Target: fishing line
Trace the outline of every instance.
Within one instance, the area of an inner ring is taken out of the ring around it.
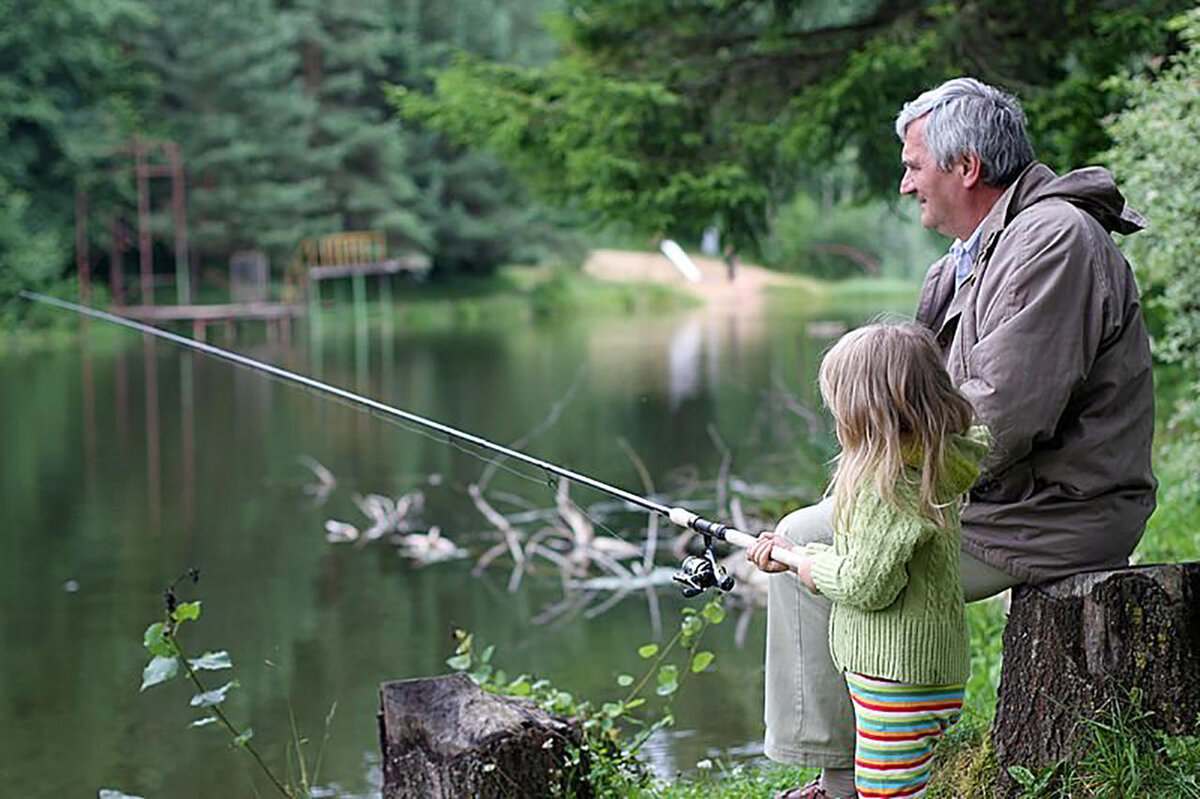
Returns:
[[[694,595],[714,585],[726,591],[732,587],[732,581],[716,563],[711,548],[713,540],[725,540],[742,547],[750,547],[756,538],[721,523],[705,519],[681,507],[670,507],[587,476],[439,422],[294,372],[124,317],[33,292],[21,291],[20,297],[115,324],[175,343],[187,349],[196,350],[288,383],[299,385],[347,404],[366,409],[371,415],[452,446],[479,459],[483,456],[460,446],[458,442],[465,442],[537,468],[549,475],[554,475],[620,499],[637,507],[665,516],[673,523],[696,531],[705,537],[707,544],[705,563],[694,563],[696,557],[684,561],[682,574],[675,577],[685,585],[684,595]],[[802,564],[802,556],[792,551],[777,548],[772,551],[772,559],[796,568]],[[496,466],[531,481],[536,480],[501,463]],[[420,431],[398,424],[398,419],[425,428]],[[568,496],[567,500],[587,518],[592,518]],[[427,430],[434,430],[446,437],[442,439],[429,434]]]

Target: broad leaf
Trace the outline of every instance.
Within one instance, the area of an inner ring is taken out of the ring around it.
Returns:
[[[691,666],[691,671],[695,673],[701,672],[709,666],[715,659],[715,654],[710,651],[700,651],[695,654]]]
[[[642,646],[637,650],[639,655],[644,659],[648,659],[655,656],[658,652],[659,648],[657,644],[652,643]]]
[[[705,605],[702,611],[702,615],[712,624],[720,624],[724,619],[726,615],[725,611],[721,605],[716,601],[712,601]]]
[[[148,626],[144,634],[144,647],[153,655],[171,658],[175,653],[173,644],[165,634],[165,624],[161,621]]]
[[[676,666],[672,664],[665,664],[659,670],[657,676],[657,684],[656,693],[661,696],[673,694],[678,689],[678,670]]]
[[[189,660],[190,666],[196,670],[218,670],[232,668],[233,665],[229,653],[223,650],[216,652],[206,652],[201,657]]]
[[[179,670],[179,664],[177,658],[155,655],[143,670],[143,680],[139,690],[141,691],[175,677]]]
[[[446,664],[457,671],[461,671],[470,667],[472,659],[469,653],[454,656],[446,660]]]
[[[172,613],[173,620],[177,622],[182,622],[188,620],[195,620],[199,619],[201,612],[201,601],[188,602],[180,603]]]
[[[617,677],[617,684],[622,687],[627,687],[633,684],[634,680],[633,676],[626,674],[622,674]]]
[[[239,686],[238,680],[232,680],[220,688],[194,695],[190,701],[190,705],[194,707],[212,707],[220,704],[224,702],[230,690]]]

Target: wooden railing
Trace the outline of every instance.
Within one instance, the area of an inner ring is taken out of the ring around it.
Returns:
[[[286,272],[284,294],[291,301],[307,294],[311,310],[316,310],[320,301],[319,281],[343,277],[353,278],[356,305],[364,290],[363,279],[370,275],[387,275],[405,272],[421,277],[428,271],[430,264],[429,258],[422,254],[408,254],[388,258],[386,234],[380,231],[349,231],[301,240],[293,253]]]

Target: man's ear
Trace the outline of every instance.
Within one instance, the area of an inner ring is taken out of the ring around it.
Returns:
[[[972,188],[976,185],[982,183],[982,162],[978,155],[972,152],[967,152],[960,159],[956,169],[958,175],[962,181],[964,188]]]

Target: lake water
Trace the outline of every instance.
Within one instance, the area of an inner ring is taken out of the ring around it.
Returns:
[[[285,771],[291,713],[313,759],[335,702],[319,779],[332,795],[373,795],[379,787],[378,686],[382,681],[447,673],[454,627],[469,629],[508,673],[533,672],[580,696],[614,699],[616,675],[645,667],[635,649],[676,627],[686,601],[670,585],[620,598],[565,589],[559,574],[544,558],[510,591],[511,559],[499,558],[480,576],[472,576],[475,558],[499,539],[465,491],[485,471],[486,457],[226,363],[128,332],[121,347],[95,346],[0,359],[0,794],[15,796],[87,796],[107,787],[147,797],[251,795],[252,766],[215,727],[192,729],[191,691],[180,679],[139,694],[145,627],[162,616],[161,590],[189,567],[201,569],[200,583],[180,585],[182,598],[203,600],[203,618],[183,633],[190,654],[221,648],[231,652],[240,686],[224,706],[235,722],[251,725],[266,760]],[[644,483],[628,451],[636,452],[665,503],[686,499],[721,516],[732,498],[774,514],[818,496],[832,442],[819,413],[813,379],[819,355],[839,327],[806,314],[797,302],[777,302],[760,316],[705,313],[415,332],[396,321],[327,331],[314,343],[300,329],[290,345],[236,342],[230,348],[507,444],[537,432],[523,447],[533,455],[641,494]],[[691,770],[705,756],[731,761],[761,756],[763,612],[733,598],[729,620],[706,636],[705,647],[718,653],[715,669],[686,680],[676,701],[676,728],[650,741],[646,759],[662,774]],[[368,527],[354,495],[419,492],[426,498],[417,531],[436,525],[471,558],[420,566],[381,540],[362,547],[325,541],[328,519]],[[538,471],[508,463],[487,485],[485,496],[504,514],[554,507],[554,490]],[[645,514],[607,515],[598,533],[642,542]],[[314,458],[337,478],[324,503],[312,497],[313,473],[300,459]],[[575,486],[570,498],[598,519],[607,498]],[[661,567],[678,565],[665,542],[655,558]],[[223,684],[232,672],[209,672],[210,686]],[[520,525],[528,537],[547,523]]]

